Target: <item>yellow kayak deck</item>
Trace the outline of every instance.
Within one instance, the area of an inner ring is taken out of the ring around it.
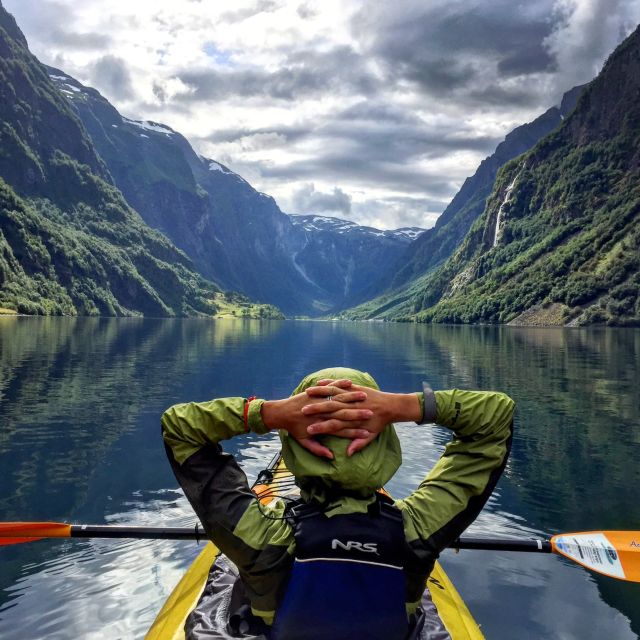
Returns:
[[[213,543],[209,541],[187,570],[166,601],[146,636],[144,640],[185,640],[184,625],[189,614],[196,606],[205,587],[211,566],[219,552]],[[467,607],[440,564],[436,562],[434,569],[426,582],[433,602],[444,625],[453,640],[483,640],[484,636]],[[263,490],[268,487],[262,486],[253,488],[263,501],[269,501],[274,497]],[[283,464],[280,459],[278,468],[283,469]]]
[[[184,625],[189,614],[195,607],[204,589],[210,568],[219,552],[213,543],[208,542],[205,547],[186,572],[165,603],[146,636],[146,640],[185,640]],[[432,599],[445,626],[453,640],[482,640],[484,637],[461,597],[438,562],[427,582]]]

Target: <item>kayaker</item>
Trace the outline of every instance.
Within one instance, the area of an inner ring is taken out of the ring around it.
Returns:
[[[290,398],[273,401],[241,397],[175,405],[162,415],[163,436],[171,466],[210,539],[238,568],[254,616],[261,622],[246,637],[305,640],[355,638],[401,640],[416,632],[425,582],[441,550],[458,537],[482,510],[506,464],[512,436],[514,402],[503,393],[455,390],[401,394],[381,392],[371,376],[351,368],[323,369],[304,378]],[[266,509],[256,499],[234,457],[223,452],[219,442],[250,431],[261,435],[279,429],[284,459],[301,490],[302,503],[288,509],[284,500]],[[392,422],[416,422],[421,429],[434,422],[450,428],[454,434],[439,461],[411,495],[390,505],[375,492],[395,474],[401,462],[401,450]]]

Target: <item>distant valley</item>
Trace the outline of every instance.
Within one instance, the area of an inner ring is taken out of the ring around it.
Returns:
[[[162,232],[191,258],[198,271],[224,289],[237,290],[255,300],[276,305],[288,315],[320,315],[355,304],[367,298],[365,290],[372,280],[378,281],[421,229],[394,232],[382,232],[343,221],[317,228],[284,214],[271,197],[254,189],[246,180],[215,160],[197,155],[185,138],[171,128],[156,122],[130,120],[121,116],[109,102],[92,88],[86,87],[58,69],[48,68],[49,76],[79,116],[100,156],[129,204],[140,214],[148,225]],[[331,280],[326,277],[326,268],[333,268]]]

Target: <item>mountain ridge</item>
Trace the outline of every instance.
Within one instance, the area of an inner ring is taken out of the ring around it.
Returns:
[[[125,119],[99,92],[82,84],[61,70],[49,66],[48,73],[79,116],[115,181],[130,205],[140,213],[148,224],[164,233],[193,260],[200,273],[227,288],[238,290],[254,299],[275,304],[290,315],[321,315],[364,299],[368,294],[368,288],[401,253],[416,229],[393,234],[349,223],[352,232],[349,239],[339,237],[327,227],[314,230],[281,211],[272,197],[256,190],[243,178],[216,160],[197,154],[186,138],[165,124]],[[329,283],[325,273],[339,262],[343,267]]]
[[[408,227],[392,230],[381,230],[330,216],[312,215],[291,215],[293,226],[304,230],[306,238],[306,245],[294,255],[295,262],[305,276],[313,281],[325,281],[325,287],[331,291],[334,302],[333,307],[327,310],[327,316],[345,307],[366,299],[371,295],[371,283],[376,281],[380,273],[391,267],[415,237],[419,236],[424,230],[417,227]],[[327,278],[327,273],[331,273],[331,278]]]
[[[504,140],[498,144],[494,152],[482,161],[472,176],[466,178],[459,190],[439,217],[434,226],[426,231],[401,257],[390,273],[376,285],[378,295],[386,290],[397,289],[414,279],[423,275],[446,260],[460,244],[476,219],[481,215],[488,197],[493,187],[499,169],[511,159],[520,155],[532,147],[543,137],[558,127],[561,123],[573,110],[581,93],[587,85],[579,85],[564,93],[560,104],[550,108],[531,122],[518,126],[506,135]]]
[[[545,315],[552,323],[571,326],[589,324],[640,325],[640,108],[640,26],[610,56],[599,75],[583,91],[575,109],[557,130],[543,138],[528,152],[502,166],[482,215],[476,219],[458,249],[442,266],[414,281],[402,292],[395,292],[352,313],[352,317],[388,315],[392,317],[428,322],[539,324]]]

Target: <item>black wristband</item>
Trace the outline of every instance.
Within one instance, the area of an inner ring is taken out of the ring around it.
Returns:
[[[437,406],[434,392],[428,382],[423,381],[422,386],[423,384],[424,403],[423,408],[423,416],[420,424],[434,423],[437,415]]]

